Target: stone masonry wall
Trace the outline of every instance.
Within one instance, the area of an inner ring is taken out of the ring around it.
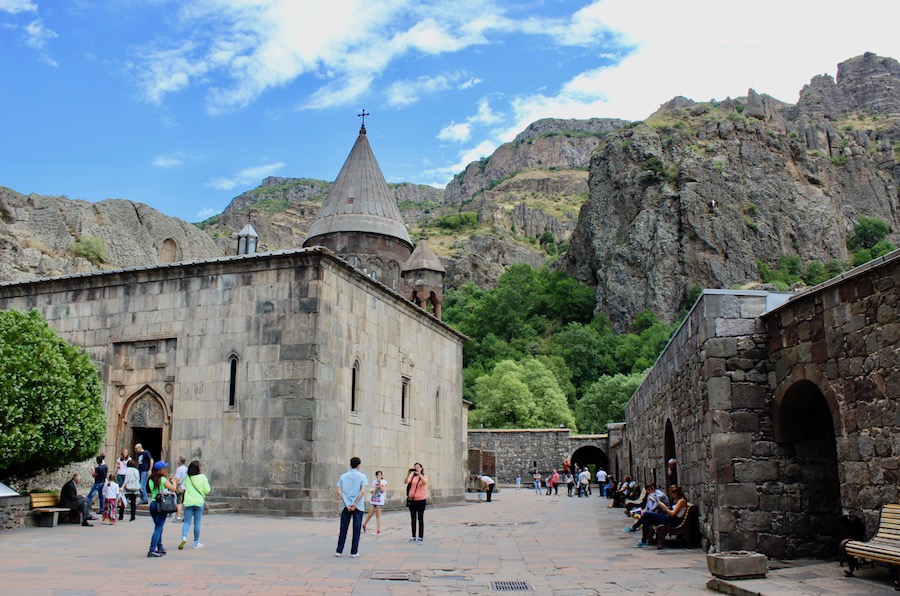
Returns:
[[[900,254],[899,250],[796,298],[785,306],[763,317],[769,332],[774,370],[772,374],[776,406],[796,383],[813,382],[825,396],[835,424],[842,513],[864,519],[870,537],[875,533],[882,504],[900,502],[900,290]]]
[[[626,408],[626,427],[622,441],[612,454],[641,482],[662,482],[665,472],[665,427],[668,420],[673,426],[679,483],[684,487],[689,501],[699,505],[701,532],[706,541],[717,548],[730,549],[739,541],[746,545],[734,524],[730,509],[756,498],[747,495],[740,478],[746,470],[742,460],[750,456],[753,434],[761,429],[760,417],[765,409],[765,387],[767,379],[766,343],[758,316],[766,307],[766,294],[762,292],[705,291]]]

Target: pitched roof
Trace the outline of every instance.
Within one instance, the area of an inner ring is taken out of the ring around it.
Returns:
[[[402,268],[404,272],[408,271],[427,270],[436,271],[444,273],[445,269],[438,258],[430,247],[425,239],[420,239],[413,252]]]
[[[366,137],[365,127],[363,127],[335,182],[330,189],[316,218],[310,227],[304,246],[313,245],[312,239],[326,234],[363,232],[384,235],[402,240],[412,248],[412,243],[392,193],[385,180]]]

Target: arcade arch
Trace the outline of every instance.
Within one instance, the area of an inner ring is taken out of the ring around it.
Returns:
[[[570,458],[570,462],[581,467],[588,466],[595,474],[598,466],[609,471],[608,455],[600,448],[593,445],[584,445],[575,449]]]

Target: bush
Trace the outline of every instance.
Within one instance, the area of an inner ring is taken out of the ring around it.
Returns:
[[[98,371],[84,352],[61,339],[36,310],[26,313],[15,310],[0,311],[0,412],[4,413],[0,421],[0,477],[32,473],[45,469],[57,469],[70,463],[82,461],[96,454],[103,440],[106,424],[102,401],[102,387]]]
[[[854,232],[847,242],[848,247],[853,251],[860,249],[871,249],[888,235],[891,231],[889,225],[880,219],[861,216],[854,228]]]
[[[478,213],[474,211],[451,214],[440,217],[432,221],[432,225],[446,231],[459,231],[464,229],[477,227],[478,223]]]
[[[75,254],[86,259],[95,265],[108,259],[107,251],[101,238],[93,236],[82,236],[76,240],[74,247]]]

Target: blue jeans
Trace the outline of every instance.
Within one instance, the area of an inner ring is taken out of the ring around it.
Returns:
[[[184,519],[182,531],[182,538],[186,540],[188,535],[188,531],[193,520],[193,537],[194,545],[199,543],[202,516],[204,507],[202,506],[184,506],[183,511]]]
[[[536,494],[540,495],[541,493],[541,485],[540,481],[535,480],[534,482],[534,486],[536,493]]]
[[[148,503],[147,484],[149,475],[149,471],[140,471],[141,497],[141,503],[144,504]]]
[[[101,515],[105,510],[105,500],[102,491],[105,481],[95,482],[89,492],[87,497],[88,507],[92,508],[93,504],[93,500],[94,494],[98,494],[100,503],[100,509]]]
[[[352,518],[353,530],[351,546],[351,555],[358,553],[358,548],[362,522],[363,518],[363,511],[359,509],[351,511],[346,507],[341,511],[340,529],[336,553],[343,553],[349,526]]]
[[[157,510],[157,504],[155,501],[150,503],[149,511],[154,524],[154,530],[151,538],[150,551],[161,550],[162,548],[162,539],[163,529],[167,516],[166,514],[160,513]]]
[[[643,513],[639,521],[634,525],[635,529],[638,527],[642,527],[642,538],[641,542],[647,543],[650,531],[654,526],[669,523],[670,517],[665,513],[654,511]]]

